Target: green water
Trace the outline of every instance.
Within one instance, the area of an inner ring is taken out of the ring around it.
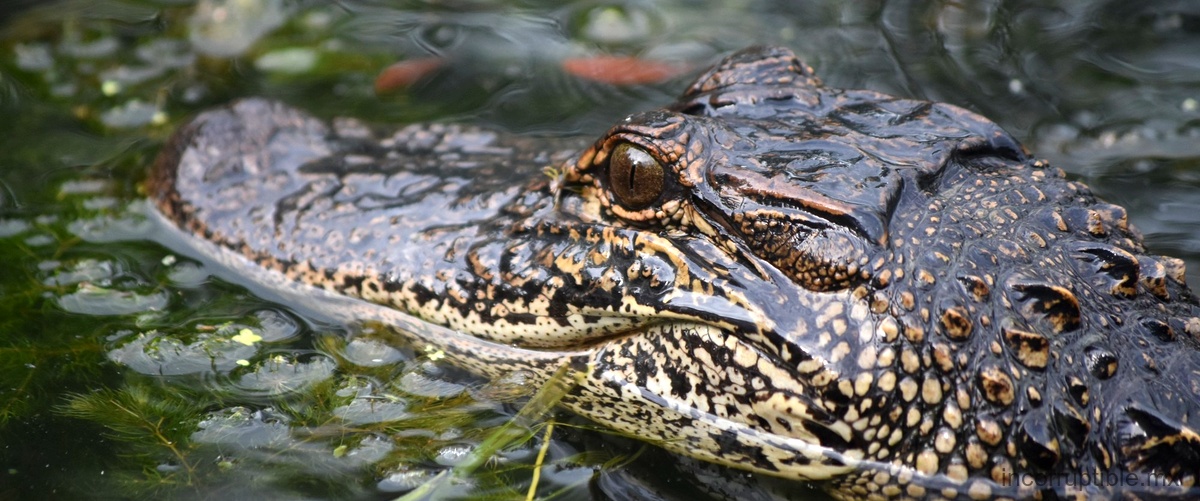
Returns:
[[[0,20],[0,175],[0,499],[244,498],[267,499],[392,499],[411,492],[434,497],[524,499],[537,469],[536,496],[557,499],[719,498],[694,484],[674,458],[552,411],[518,414],[534,392],[519,381],[479,382],[439,363],[436,353],[413,353],[385,332],[331,324],[212,277],[205,264],[170,252],[145,220],[140,184],[164,139],[189,114],[245,95],[272,96],[323,116],[353,115],[384,126],[422,120],[473,121],[524,132],[595,135],[629,112],[668,103],[690,76],[726,52],[756,43],[793,47],[830,84],[958,103],[993,118],[1042,156],[1126,208],[1154,251],[1184,258],[1192,270],[1200,269],[1200,33],[1200,8],[1185,2],[884,2],[540,2],[100,1],[13,2]],[[685,69],[676,77],[636,86],[582,80],[563,71],[564,58],[627,54]],[[438,56],[442,66],[408,87],[378,97],[374,79],[388,64]]]

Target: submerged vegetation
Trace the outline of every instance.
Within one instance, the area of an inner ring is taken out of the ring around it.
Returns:
[[[383,485],[417,500],[467,487],[503,498],[515,498],[523,484],[541,495],[577,486],[558,486],[536,491],[540,469],[552,462],[559,469],[590,463],[581,456],[545,457],[554,423],[550,409],[571,385],[569,381],[548,385],[530,399],[523,398],[519,413],[509,414],[483,396],[506,393],[492,384],[471,388],[433,376],[440,370],[426,361],[408,372],[381,380],[370,372],[345,371],[336,377],[328,358],[297,364],[277,355],[229,375],[229,387],[216,383],[204,388],[137,377],[118,388],[69,395],[57,412],[102,426],[104,438],[117,444],[117,454],[129,466],[116,470],[124,476],[121,495],[158,496],[188,489],[209,493],[214,484],[230,484],[229,477],[240,479],[241,497],[257,486],[275,491],[292,490],[342,498],[365,474],[383,476]]]

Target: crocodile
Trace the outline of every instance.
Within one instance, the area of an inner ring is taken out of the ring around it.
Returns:
[[[839,499],[945,499],[1188,496],[1200,470],[1200,334],[1200,303],[1186,285],[1182,260],[1149,254],[1123,208],[1099,200],[1088,188],[1036,157],[996,124],[964,107],[826,86],[788,48],[756,47],[733,54],[702,74],[670,106],[629,115],[593,142],[572,138],[535,138],[458,124],[414,124],[386,133],[349,117],[325,122],[281,103],[253,97],[200,114],[167,141],[146,182],[165,231],[175,231],[191,250],[287,297],[315,298],[346,317],[380,319],[458,366],[492,379],[521,371],[539,385],[565,370],[577,381],[560,404],[570,411],[685,456],[750,472],[815,483]]]

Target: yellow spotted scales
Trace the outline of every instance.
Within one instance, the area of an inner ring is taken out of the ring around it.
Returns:
[[[388,323],[461,366],[490,378],[524,370],[540,383],[564,363],[583,377],[562,405],[588,418],[693,458],[785,478],[817,481],[838,498],[1012,498],[1057,495],[1186,495],[1200,467],[1200,437],[1190,423],[1200,417],[1200,307],[1185,283],[1181,260],[1147,254],[1121,208],[1098,201],[1087,188],[1033,157],[994,123],[956,106],[826,87],[785,48],[753,48],[734,55],[699,77],[674,105],[625,118],[592,144],[512,136],[469,126],[418,124],[383,135],[349,118],[327,124],[279,103],[250,99],[202,114],[174,135],[152,170],[148,187],[165,220],[184,231],[175,246],[224,265],[236,279],[261,285],[280,298],[314,298],[336,315]],[[1057,475],[1115,473],[1159,487],[1048,482]]]

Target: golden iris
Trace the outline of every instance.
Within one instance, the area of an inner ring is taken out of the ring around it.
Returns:
[[[630,143],[622,143],[615,147],[610,156],[608,174],[608,183],[617,201],[627,209],[636,210],[647,207],[661,196],[664,188],[664,170],[661,164],[643,149]]]

